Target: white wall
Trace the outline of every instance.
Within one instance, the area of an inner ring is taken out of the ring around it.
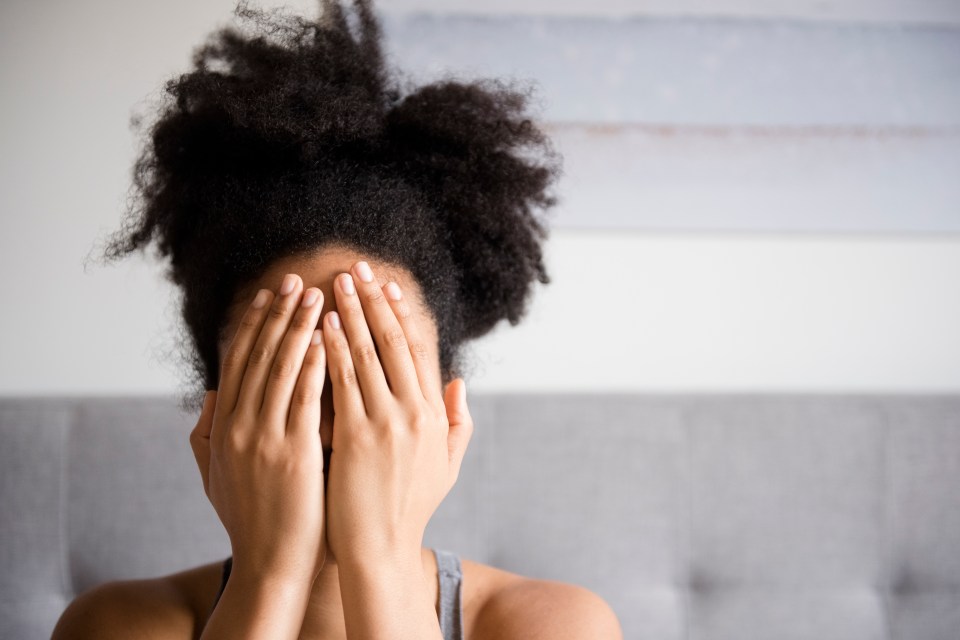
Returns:
[[[960,238],[744,234],[556,233],[547,256],[556,281],[542,288],[528,321],[508,330],[504,326],[476,346],[485,368],[478,371],[478,386],[500,389],[557,389],[693,391],[889,391],[960,390]]]
[[[609,231],[557,228],[546,249],[554,283],[538,291],[528,319],[516,328],[503,327],[474,345],[477,370],[468,383],[474,390],[617,390],[960,391],[960,234],[806,234]],[[223,0],[155,3],[103,0],[82,3],[9,1],[0,5],[0,286],[6,305],[0,324],[0,395],[165,393],[178,390],[173,345],[176,314],[159,266],[133,258],[112,268],[83,270],[83,261],[99,237],[117,227],[136,147],[127,121],[168,75],[186,68],[191,50],[211,28],[228,19],[234,2]],[[954,5],[934,2],[874,4],[850,2],[797,3],[791,16],[822,19],[820,7],[833,7],[847,19],[905,20],[911,15],[948,24],[957,22]],[[787,6],[743,1],[716,4],[685,3],[682,12],[781,15]],[[922,208],[925,194],[903,188],[897,196]],[[615,14],[624,2],[577,3]],[[411,1],[380,3],[386,8],[437,8]],[[611,264],[623,274],[617,279],[606,274]],[[941,191],[940,206],[954,193]]]
[[[642,0],[487,0],[480,2],[473,0],[382,0],[381,6],[399,11],[421,11],[460,12],[482,14],[544,14],[591,16],[629,16],[633,15],[670,16],[796,19],[814,21],[839,21],[861,23],[960,24],[960,6],[952,0]]]

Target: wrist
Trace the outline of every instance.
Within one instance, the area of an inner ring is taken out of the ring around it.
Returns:
[[[340,568],[341,575],[345,572],[361,576],[368,577],[379,575],[418,575],[423,573],[422,551],[420,547],[412,547],[406,548],[387,548],[377,551],[365,551],[361,553],[349,553],[343,557],[337,556],[337,563]]]
[[[310,594],[298,581],[285,576],[250,572],[243,568],[231,572],[230,577],[223,592],[203,630],[203,638],[257,638],[294,639],[299,637]]]
[[[348,636],[373,637],[391,637],[440,638],[435,604],[431,597],[431,586],[423,567],[422,556],[419,550],[415,558],[412,552],[384,554],[369,553],[361,558],[349,558],[345,564],[338,561],[338,574]]]
[[[269,567],[259,567],[245,563],[234,558],[230,573],[230,582],[235,581],[245,587],[245,591],[254,591],[267,590],[273,593],[295,594],[299,592],[309,592],[313,581],[313,576],[310,576],[308,571],[298,571]]]

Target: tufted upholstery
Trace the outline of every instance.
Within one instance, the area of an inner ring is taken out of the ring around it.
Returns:
[[[881,640],[960,639],[960,396],[652,395],[475,395],[469,397],[477,428],[458,483],[432,520],[425,543],[526,575],[578,583],[599,593],[617,610],[627,638],[669,640]],[[0,638],[47,638],[62,609],[77,593],[108,580],[160,575],[226,557],[230,549],[216,516],[204,497],[187,438],[196,418],[178,411],[175,398],[6,398],[0,406]]]

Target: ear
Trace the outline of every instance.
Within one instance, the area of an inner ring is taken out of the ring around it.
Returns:
[[[456,482],[464,455],[473,432],[474,424],[467,405],[466,388],[464,380],[460,378],[455,378],[444,388],[444,400],[449,424],[448,439],[448,448],[450,467],[450,487]]]
[[[208,390],[204,398],[203,408],[196,424],[190,435],[190,442],[201,476],[205,493],[209,498],[208,485],[208,480],[210,456],[210,436],[216,404],[217,391]]]

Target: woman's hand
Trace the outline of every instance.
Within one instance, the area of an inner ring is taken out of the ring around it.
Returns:
[[[420,553],[424,530],[431,516],[455,483],[474,426],[467,410],[464,381],[458,377],[441,396],[442,385],[435,367],[431,367],[423,336],[396,282],[380,288],[366,262],[357,262],[350,274],[340,274],[333,284],[339,312],[326,314],[324,334],[333,393],[334,417],[327,497],[327,537],[332,553],[341,567],[403,566],[420,570]]]
[[[233,552],[233,573],[253,582],[302,585],[307,591],[325,561],[323,462],[320,435],[320,399],[325,373],[325,354],[322,333],[316,329],[323,304],[321,290],[312,287],[301,295],[302,279],[295,274],[287,274],[277,297],[269,289],[260,290],[244,315],[233,341],[222,359],[219,390],[207,392],[203,412],[190,438],[206,493],[229,535]]]

